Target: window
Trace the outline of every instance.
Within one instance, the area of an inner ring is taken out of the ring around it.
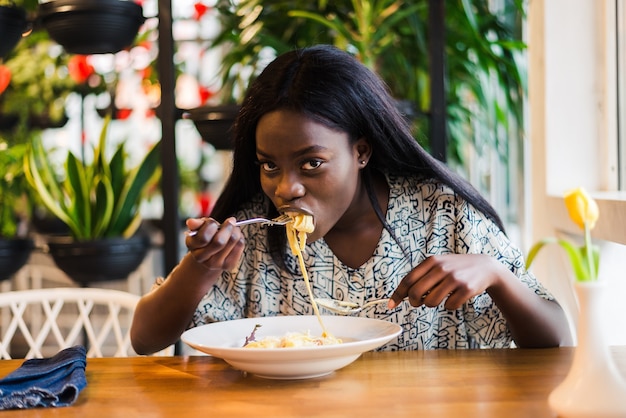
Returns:
[[[626,190],[626,1],[622,0],[615,0],[616,52],[617,93],[618,97],[617,102],[618,109],[617,114],[618,148],[618,186],[619,190]]]
[[[580,230],[570,221],[562,200],[563,191],[582,185],[589,190],[599,203],[601,216],[593,234],[595,240],[604,240],[601,265],[613,287],[607,305],[607,329],[611,329],[611,344],[626,343],[626,329],[619,323],[626,313],[623,299],[626,292],[622,261],[626,256],[626,160],[626,97],[623,93],[626,89],[626,32],[626,0],[589,1],[583,0],[539,0],[529,2],[529,58],[530,168],[526,171],[531,197],[527,245],[544,237],[565,233],[580,234]],[[577,309],[571,288],[566,258],[559,248],[554,248],[554,254],[544,254],[541,266],[537,265],[533,272],[551,290],[573,319]]]

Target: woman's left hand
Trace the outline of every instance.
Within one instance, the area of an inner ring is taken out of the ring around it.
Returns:
[[[395,308],[403,299],[408,298],[410,305],[417,307],[423,305],[434,307],[440,305],[445,298],[445,308],[451,310],[457,309],[470,298],[483,292],[495,283],[505,274],[510,273],[505,266],[492,257],[482,254],[448,254],[442,255],[430,256],[404,277],[392,295],[389,308]]]

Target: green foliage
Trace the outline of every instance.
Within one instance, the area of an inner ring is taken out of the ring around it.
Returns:
[[[594,277],[597,277],[600,257],[599,247],[591,245],[589,248],[585,245],[581,246],[577,246],[566,240],[553,238],[549,237],[542,240],[532,246],[528,254],[526,262],[526,268],[529,268],[541,249],[546,245],[555,243],[561,246],[566,252],[575,277],[577,281],[581,282],[594,280]],[[593,258],[595,271],[591,272],[589,267],[588,248],[591,249],[590,253]]]
[[[45,127],[59,123],[66,117],[65,112],[66,99],[70,93],[100,93],[106,90],[104,83],[93,86],[79,85],[69,76],[68,63],[70,56],[43,31],[35,31],[20,41],[16,47],[8,56],[4,63],[11,73],[11,81],[8,87],[0,96],[0,116],[16,116],[18,120],[11,133],[14,140],[26,141],[41,130],[38,124]]]
[[[21,7],[28,12],[33,12],[37,9],[39,4],[39,0],[0,0],[0,6],[6,6]]]
[[[428,131],[427,116],[430,112],[430,83],[428,50],[429,36],[427,0],[316,0],[277,0],[269,2],[261,0],[218,0],[216,7],[220,14],[222,30],[211,46],[225,46],[227,53],[222,63],[223,101],[238,102],[250,81],[242,67],[250,69],[253,78],[268,62],[268,55],[283,53],[294,48],[321,43],[333,44],[354,54],[383,78],[396,98],[409,100],[415,104],[417,116],[416,136]],[[502,157],[506,155],[511,131],[521,131],[525,90],[525,70],[522,60],[525,45],[521,39],[521,21],[523,17],[523,1],[507,0],[500,11],[492,11],[489,0],[452,0],[445,2],[445,28],[446,86],[450,161],[462,164],[468,140],[478,147],[487,145],[498,150]],[[481,126],[479,134],[475,131],[476,124]]]
[[[405,4],[399,1],[381,0],[376,1],[350,0],[350,8],[334,10],[324,15],[320,13],[303,10],[294,10],[287,12],[289,16],[309,19],[329,29],[335,35],[334,44],[345,50],[356,49],[356,55],[364,65],[377,72],[382,62],[378,62],[379,58],[389,49],[398,44],[403,28],[403,22],[410,16],[424,9],[426,3]],[[318,2],[318,7],[327,7],[327,2]]]
[[[98,143],[94,150],[93,162],[89,165],[80,161],[73,153],[69,152],[65,164],[65,178],[58,180],[52,165],[40,140],[34,141],[24,160],[24,170],[29,183],[47,209],[67,225],[75,239],[88,240],[105,237],[131,237],[140,225],[141,220],[138,208],[148,189],[158,181],[160,170],[160,142],[153,146],[139,165],[133,168],[127,168],[126,153],[122,141],[109,161],[105,158],[106,139],[110,118],[106,118]]]
[[[0,237],[5,238],[12,238],[18,236],[18,227],[20,222],[28,218],[29,212],[27,198],[27,185],[23,170],[23,159],[27,148],[27,144],[18,144],[11,146],[6,142],[0,139],[0,194],[2,201],[0,208]]]

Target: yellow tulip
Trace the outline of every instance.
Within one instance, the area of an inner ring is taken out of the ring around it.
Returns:
[[[570,218],[582,229],[585,230],[585,223],[589,230],[593,229],[599,217],[599,210],[597,204],[594,199],[591,198],[583,188],[579,187],[565,194],[564,201],[569,213]]]
[[[530,250],[527,258],[526,267],[529,268],[532,262],[537,255],[541,248],[550,243],[557,243],[565,250],[571,262],[572,267],[576,280],[580,282],[595,281],[598,279],[598,268],[600,260],[600,255],[599,248],[591,242],[591,230],[595,225],[599,217],[599,210],[596,202],[588,195],[584,189],[580,187],[569,192],[564,195],[564,202],[570,217],[580,228],[584,230],[584,245],[579,246],[564,239],[546,238],[533,245]]]

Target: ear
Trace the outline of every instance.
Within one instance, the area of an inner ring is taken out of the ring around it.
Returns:
[[[360,138],[354,145],[353,149],[355,150],[355,154],[357,158],[357,164],[362,168],[366,166],[369,161],[371,157],[372,152],[372,148],[368,141],[364,138]]]

